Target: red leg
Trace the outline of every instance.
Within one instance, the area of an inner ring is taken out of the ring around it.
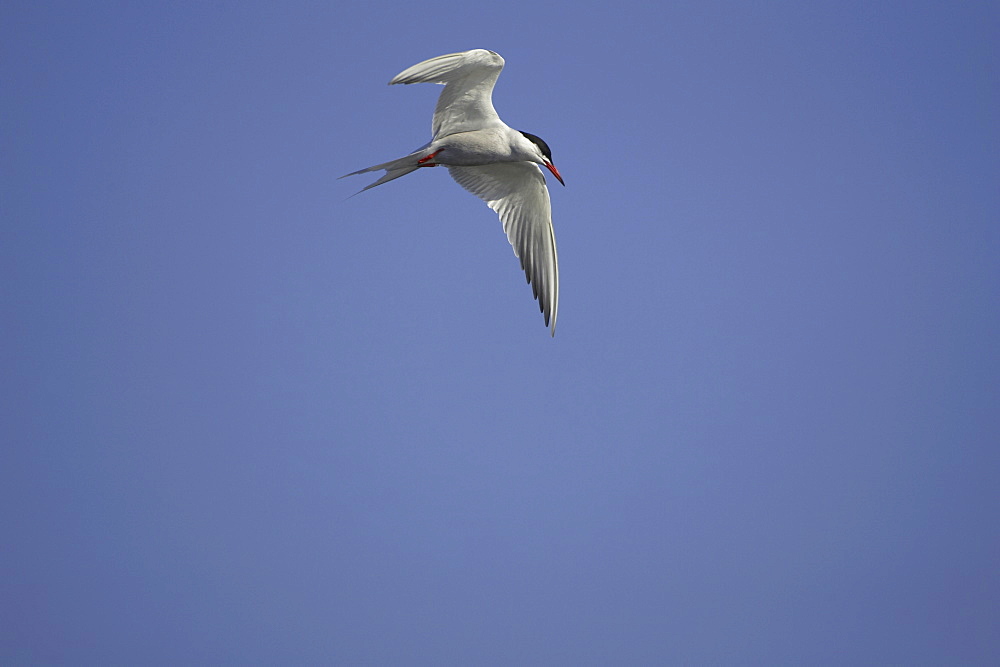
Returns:
[[[443,149],[440,149],[422,158],[417,161],[419,165],[426,166],[437,166],[435,165],[426,165],[425,163],[431,160],[436,157],[440,153],[441,153]]]

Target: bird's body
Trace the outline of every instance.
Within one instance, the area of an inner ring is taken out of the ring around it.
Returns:
[[[424,167],[446,166],[452,176],[461,186],[486,202],[500,217],[507,235],[532,287],[546,321],[554,336],[558,305],[558,264],[549,197],[544,176],[537,165],[545,166],[561,183],[562,179],[551,160],[551,153],[544,141],[534,135],[514,130],[501,121],[492,104],[492,89],[504,65],[504,59],[492,51],[478,49],[434,58],[410,67],[392,79],[389,84],[436,83],[445,85],[434,112],[431,142],[405,157],[354,172],[346,176],[381,170],[387,171],[380,179],[363,189],[367,190]]]
[[[503,128],[488,128],[483,130],[469,131],[448,135],[432,142],[428,148],[430,152],[437,154],[434,160],[436,164],[451,166],[477,166],[499,162],[528,162],[533,156],[530,142],[509,133]]]

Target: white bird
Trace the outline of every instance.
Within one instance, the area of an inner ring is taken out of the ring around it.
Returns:
[[[563,179],[553,163],[548,145],[537,136],[510,128],[499,117],[492,104],[492,90],[506,61],[498,54],[490,50],[477,49],[429,59],[406,69],[391,80],[388,84],[437,83],[445,86],[437,103],[432,122],[432,141],[405,157],[353,172],[344,177],[385,169],[384,175],[361,192],[408,174],[422,167],[446,166],[457,183],[487,203],[499,216],[506,234],[533,290],[546,323],[554,337],[558,307],[558,263],[549,194],[539,165],[544,166],[564,185]]]

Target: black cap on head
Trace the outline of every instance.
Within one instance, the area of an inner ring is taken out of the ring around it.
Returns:
[[[537,136],[523,131],[518,131],[524,136],[538,146],[544,156],[551,161],[552,159],[551,150],[544,140]]]

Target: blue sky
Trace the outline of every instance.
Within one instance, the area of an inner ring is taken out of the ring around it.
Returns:
[[[7,3],[0,8],[0,204],[1,519],[0,662],[7,664],[997,664],[1000,614],[1000,381],[1000,138],[996,3],[616,3],[584,9],[579,3]],[[385,86],[394,74],[428,57],[473,48],[492,48],[508,61],[493,101],[509,125],[544,137],[568,186],[551,189],[562,285],[558,334],[550,338],[495,215],[439,170],[423,170],[349,200],[369,179],[336,176],[402,155],[427,141],[438,86]]]

